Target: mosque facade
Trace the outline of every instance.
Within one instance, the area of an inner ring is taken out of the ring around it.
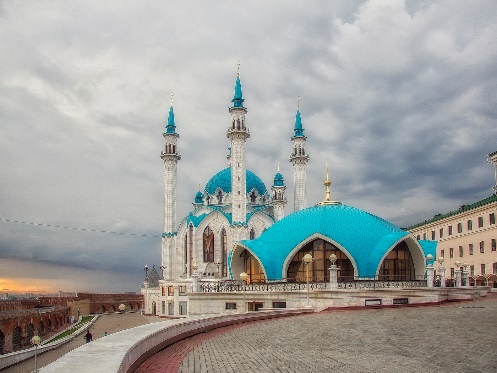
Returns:
[[[145,297],[145,313],[167,316],[184,316],[192,314],[192,302],[202,285],[206,289],[243,280],[246,284],[299,283],[311,280],[316,283],[328,282],[331,276],[342,279],[380,279],[388,281],[414,281],[425,276],[427,254],[436,254],[436,243],[416,239],[413,235],[374,215],[331,199],[330,182],[327,174],[325,183],[326,191],[323,201],[312,207],[307,208],[306,193],[306,168],[309,158],[305,148],[306,140],[299,107],[296,113],[289,159],[293,167],[294,195],[294,212],[285,217],[286,189],[284,179],[278,168],[269,191],[258,176],[247,168],[246,143],[250,138],[240,77],[237,73],[232,104],[229,109],[230,119],[226,135],[230,142],[229,167],[217,172],[194,197],[192,211],[177,224],[176,213],[177,169],[181,158],[172,104],[164,134],[164,148],[161,155],[164,165],[164,232],[162,236],[162,261],[159,275],[154,267],[150,273],[157,280],[149,281],[148,274],[142,292]],[[215,313],[231,308],[220,293],[215,295],[226,307],[220,307]],[[313,256],[310,264],[303,261],[306,254]],[[329,270],[334,265],[337,273],[332,274]]]

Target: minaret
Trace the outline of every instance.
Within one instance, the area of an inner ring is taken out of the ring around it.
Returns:
[[[284,181],[283,177],[280,172],[280,168],[278,163],[278,168],[277,172],[274,177],[274,182],[271,188],[272,192],[272,201],[271,201],[273,208],[274,217],[275,221],[281,220],[285,215],[285,206],[287,202],[285,195],[286,186],[284,185]]]
[[[497,151],[495,151],[491,153],[486,156],[488,162],[494,165],[494,172],[495,180],[495,184],[493,187],[494,194],[497,195]]]
[[[231,189],[232,212],[232,225],[241,227],[246,225],[247,200],[246,191],[246,161],[245,146],[246,140],[250,137],[250,133],[245,124],[245,115],[248,111],[243,105],[244,100],[242,96],[242,90],[240,81],[239,64],[238,68],[233,101],[233,106],[228,109],[232,118],[231,125],[227,132],[227,136],[231,142],[231,156],[230,160],[232,191]]]
[[[161,153],[161,158],[164,163],[164,230],[162,242],[162,266],[166,267],[165,277],[170,278],[172,277],[174,267],[176,263],[172,262],[173,258],[172,255],[175,241],[176,231],[176,210],[177,188],[177,162],[181,159],[181,155],[177,150],[177,140],[179,136],[176,132],[173,107],[173,93],[172,95],[167,124],[163,136],[165,141],[165,145],[164,149]]]
[[[293,153],[288,160],[293,164],[294,172],[294,211],[298,211],[307,207],[306,196],[306,165],[309,160],[309,156],[305,152],[305,144],[306,138],[303,134],[304,130],[302,127],[301,117],[299,107],[299,98],[297,104],[297,111],[294,132],[294,136],[291,138],[293,146]]]

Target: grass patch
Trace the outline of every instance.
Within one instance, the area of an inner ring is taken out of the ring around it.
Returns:
[[[84,324],[90,322],[93,318],[93,316],[84,316],[80,322],[73,324],[73,326],[69,329],[68,329],[54,337],[54,338],[48,340],[48,341],[53,342],[66,337],[74,333]]]

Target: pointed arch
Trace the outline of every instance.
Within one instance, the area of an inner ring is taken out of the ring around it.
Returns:
[[[212,230],[208,225],[204,230],[203,235],[203,261],[206,263],[214,262],[214,234]]]
[[[221,231],[221,254],[222,261],[221,259],[222,273],[222,277],[226,277],[227,275],[227,261],[228,253],[227,236],[225,228],[223,227]]]

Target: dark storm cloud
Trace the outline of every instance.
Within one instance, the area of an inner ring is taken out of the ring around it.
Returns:
[[[226,167],[228,110],[233,93],[237,59],[241,61],[241,76],[251,137],[247,143],[247,164],[270,188],[278,163],[287,185],[287,214],[293,210],[293,171],[288,159],[298,97],[311,161],[307,169],[309,206],[324,198],[325,165],[328,161],[334,198],[405,226],[489,196],[494,182],[492,168],[485,160],[485,155],[496,150],[497,86],[497,4],[492,1],[465,2],[437,1],[386,1],[262,2],[235,3],[224,1],[179,4],[172,2],[0,2],[0,66],[0,207],[0,218],[109,231],[161,235],[163,223],[162,137],[172,92],[182,158],[178,165],[178,223],[187,214],[200,183],[202,189],[213,174]],[[102,291],[119,279],[121,291],[140,286],[143,265],[160,262],[160,239],[37,228],[0,221],[0,256],[3,262],[24,260],[28,269],[42,277],[35,263],[54,274],[59,267],[62,278],[96,279],[84,286]]]

